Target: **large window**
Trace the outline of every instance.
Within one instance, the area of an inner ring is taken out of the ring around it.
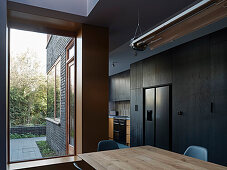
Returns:
[[[60,93],[61,87],[60,70],[60,58],[51,69],[48,73],[47,78],[48,83],[47,90],[47,113],[48,117],[53,119],[57,121],[60,121],[60,103],[61,91]]]
[[[16,162],[43,159],[53,157],[65,156],[74,154],[75,134],[75,85],[74,62],[74,41],[72,37],[66,37],[55,35],[49,35],[41,33],[11,29],[10,30],[10,53],[9,66],[10,70],[9,77],[9,130],[8,130],[10,139],[9,146],[9,162]],[[65,65],[60,61],[66,61]],[[61,84],[63,80],[65,84]],[[69,73],[70,77],[66,74]],[[61,122],[61,117],[63,118]]]

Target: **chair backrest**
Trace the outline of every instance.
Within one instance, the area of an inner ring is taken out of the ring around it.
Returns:
[[[119,149],[118,145],[115,141],[111,140],[103,140],[99,142],[98,145],[98,149],[96,150],[100,151],[104,151],[109,150]]]
[[[198,146],[189,146],[184,153],[184,155],[199,159],[201,160],[208,161],[208,152],[206,148]]]
[[[83,170],[74,162],[73,164],[76,169],[81,170]]]

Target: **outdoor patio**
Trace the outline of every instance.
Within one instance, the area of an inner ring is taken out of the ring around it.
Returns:
[[[42,158],[42,156],[38,147],[36,143],[36,141],[46,141],[46,137],[35,137],[33,138],[29,138],[15,139],[11,139],[10,142],[10,160],[11,162],[22,161],[27,160],[38,159]]]

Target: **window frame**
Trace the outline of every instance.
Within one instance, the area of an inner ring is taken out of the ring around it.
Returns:
[[[58,64],[60,64],[60,76],[61,74],[61,57],[59,56],[57,60],[55,62],[51,67],[47,73],[47,104],[48,102],[48,75],[54,68],[54,116],[53,118],[48,116],[47,117],[48,120],[50,120],[50,119],[57,123],[57,124],[60,123],[61,113],[61,79],[60,81],[60,113],[59,117],[56,117],[56,102],[57,104],[56,99],[56,69]],[[61,78],[61,76],[59,77]]]
[[[40,23],[37,17],[40,17],[40,15],[35,15],[36,19],[31,22],[25,22],[27,23],[31,23],[26,25],[23,21],[27,21],[28,13],[24,13],[25,15],[18,19],[14,20],[10,16],[8,20],[12,20],[9,26],[8,25],[8,30],[12,28],[25,30],[26,31],[30,31],[39,33],[43,33],[61,36],[74,37],[72,38],[76,39],[78,35],[77,31],[81,28],[81,24],[79,24],[75,22],[68,21],[60,19],[55,19],[53,17],[45,17],[41,19],[45,22]],[[6,166],[13,165],[17,166],[18,162],[20,164],[28,163],[28,166],[25,165],[25,167],[36,167],[36,164],[35,164],[31,166],[31,163],[36,162],[41,163],[38,161],[44,161],[46,165],[50,165],[54,163],[52,162],[61,159],[63,159],[59,161],[62,163],[67,159],[73,158],[72,162],[74,162],[76,157],[76,159],[81,159],[77,158],[76,153],[75,153],[73,157],[68,155],[64,155],[51,157],[37,159],[27,160],[17,161],[11,162],[10,159],[10,133],[9,128],[10,130],[10,125],[11,124],[7,123],[7,158],[8,162]],[[10,67],[10,31],[9,30],[8,32],[7,36],[8,34],[9,39],[8,43],[6,43],[8,47],[8,55],[7,60],[8,58],[7,67],[7,81],[7,100],[6,98],[7,106],[7,122],[11,121],[10,120],[9,116],[9,106],[8,108],[9,100],[9,93],[10,81],[9,83],[10,75],[9,69]],[[10,12],[11,11],[15,12],[15,10],[11,8]],[[51,22],[54,19],[55,23],[55,25]],[[38,23],[39,27],[36,27]]]
[[[65,49],[66,49],[66,64],[67,64],[73,60],[74,60],[75,56],[75,51],[76,51],[75,47],[76,49],[75,44],[75,38],[73,38],[68,44]],[[74,55],[73,56],[69,58],[69,54],[70,48],[71,50],[74,46]]]
[[[65,49],[66,51],[66,121],[67,119],[66,124],[66,154],[72,156],[69,153],[69,135],[68,137],[70,127],[68,126],[70,125],[69,120],[69,104],[68,106],[69,100],[68,91],[69,81],[68,83],[69,66],[72,62],[73,63],[75,67],[74,66],[75,70],[74,79],[74,83],[76,86],[76,67],[75,63],[76,51],[76,42],[75,38],[72,38],[72,39],[68,44]],[[75,120],[74,133],[75,131],[74,138],[74,154],[72,154],[72,155],[76,155],[76,98],[75,100],[75,104],[74,108],[75,112]],[[70,59],[69,56],[69,50],[73,48],[74,46],[74,54]],[[76,92],[75,90],[75,94],[76,96]]]

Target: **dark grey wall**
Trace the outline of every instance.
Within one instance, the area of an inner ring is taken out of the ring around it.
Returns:
[[[47,46],[47,73],[49,70],[60,56],[61,60],[61,110],[60,125],[54,123],[47,120],[46,125],[46,137],[47,141],[55,152],[56,152],[60,155],[65,155],[66,149],[66,102],[65,104],[66,98],[66,49],[65,49],[68,44],[72,39],[73,38],[60,36],[53,35],[50,40]]]
[[[226,155],[227,149],[227,135],[226,131],[227,127],[227,109],[226,105],[227,97],[227,28],[192,41],[156,55],[144,60],[131,65],[131,145],[134,146],[143,145],[143,89],[148,87],[168,84],[172,84],[172,147],[174,151],[182,154],[189,145],[198,145],[208,148],[209,155],[208,157],[209,161],[227,166],[227,159]],[[182,111],[184,115],[180,116],[176,112]],[[211,112],[211,103],[213,103],[213,112]],[[135,105],[138,105],[138,111],[135,111]]]
[[[151,51],[148,47],[145,51],[139,51],[135,57],[135,51],[130,48],[129,46],[130,42],[127,42],[121,46],[114,50],[110,52],[109,57],[109,76],[111,76],[117,74],[126,70],[130,69],[130,64],[137,62],[157,54],[165,51],[182,44],[196,39],[205,35],[207,35],[214,32],[224,28],[227,27],[227,18],[225,18],[215,23],[209,25],[197,31],[191,33],[183,37],[166,44],[157,48]],[[112,62],[117,62],[113,68],[112,66]]]
[[[0,26],[0,35],[1,39],[0,52],[0,98],[0,111],[1,109],[0,115],[1,119],[0,120],[0,134],[1,138],[0,143],[0,169],[2,170],[6,169],[7,161],[7,127],[6,121],[7,113],[7,101],[6,103],[7,98],[6,91],[7,93],[8,81],[8,73],[7,68],[8,70],[7,53],[7,34],[7,0],[0,0],[0,21],[1,19]]]

